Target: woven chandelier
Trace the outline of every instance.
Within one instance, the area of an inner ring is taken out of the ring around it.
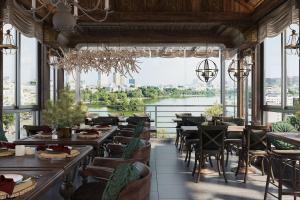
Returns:
[[[131,73],[137,73],[140,68],[138,65],[138,60],[137,60],[135,52],[126,50],[122,50],[116,51],[107,49],[103,50],[92,50],[87,49],[83,50],[71,50],[65,53],[59,60],[57,64],[58,68],[64,69],[65,71],[70,72],[76,71],[83,72],[87,72],[91,70],[95,70],[104,73],[108,74],[111,72],[118,72],[124,76],[128,74],[131,75]]]

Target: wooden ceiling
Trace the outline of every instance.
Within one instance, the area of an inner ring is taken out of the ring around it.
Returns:
[[[259,20],[286,1],[287,0],[110,0],[110,7],[113,12],[109,15],[107,20],[102,23],[98,23],[94,22],[84,15],[77,20],[77,26],[75,32],[71,33],[63,33],[59,35],[59,40],[63,41],[64,45],[72,47],[80,43],[124,43],[128,44],[171,43],[181,44],[186,43],[206,43],[223,44],[227,47],[231,48],[236,47],[246,40],[245,36],[247,32],[252,31]],[[94,8],[97,0],[78,0],[81,6],[87,8]],[[103,17],[103,13],[99,11],[95,11],[89,14],[95,18],[99,18]],[[38,14],[43,17],[48,10],[56,11],[54,7],[49,6]],[[31,4],[31,0],[19,0],[24,6],[29,8]],[[45,23],[48,27],[52,27],[50,16]],[[241,34],[243,38],[237,39]]]

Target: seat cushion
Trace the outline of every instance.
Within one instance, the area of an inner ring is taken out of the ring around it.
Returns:
[[[131,159],[136,151],[142,147],[146,146],[145,145],[145,143],[144,143],[138,138],[133,138],[129,143],[124,149],[124,151],[122,157],[125,159]]]
[[[77,189],[72,195],[71,199],[74,200],[100,200],[102,195],[105,188],[105,183],[103,182],[92,182],[84,184]]]
[[[115,169],[106,185],[105,189],[102,195],[102,200],[117,200],[120,192],[126,186],[131,182],[139,179],[140,177],[140,173],[141,171],[137,169],[134,165],[130,164],[122,164]]]

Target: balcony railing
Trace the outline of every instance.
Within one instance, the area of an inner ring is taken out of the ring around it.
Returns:
[[[172,122],[175,117],[175,113],[184,113],[188,112],[195,116],[199,116],[204,113],[207,108],[212,106],[214,105],[142,105],[144,106],[139,106],[141,111],[142,110],[150,116],[153,121],[152,125],[157,127],[158,131],[162,129],[165,129],[168,133],[169,134],[175,134],[176,132],[176,123]],[[110,106],[109,109],[103,105],[102,109],[90,109],[89,112],[92,113],[96,113],[100,115],[98,116],[106,116],[109,114],[123,113],[117,109],[121,106]],[[226,115],[229,116],[236,116],[236,107],[232,105],[226,105]],[[136,112],[132,112],[134,113],[138,113],[138,111]]]

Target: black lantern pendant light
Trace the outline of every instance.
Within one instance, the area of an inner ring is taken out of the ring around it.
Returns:
[[[3,40],[1,45],[0,43],[0,48],[4,54],[15,54],[17,47],[15,44],[13,34],[12,36],[11,32],[13,29],[12,25],[11,28],[7,29],[4,35],[3,36]]]
[[[206,59],[201,62],[200,62],[198,66],[197,65],[196,73],[199,79],[204,82],[209,82],[215,79],[218,73],[218,69],[216,64],[211,60],[210,59]]]
[[[296,31],[295,29],[291,28],[291,26],[289,26],[290,31],[291,29],[291,34],[289,36],[287,41],[285,42],[287,42],[285,46],[286,52],[291,55],[299,55],[299,50],[300,46],[299,41],[299,35]]]

